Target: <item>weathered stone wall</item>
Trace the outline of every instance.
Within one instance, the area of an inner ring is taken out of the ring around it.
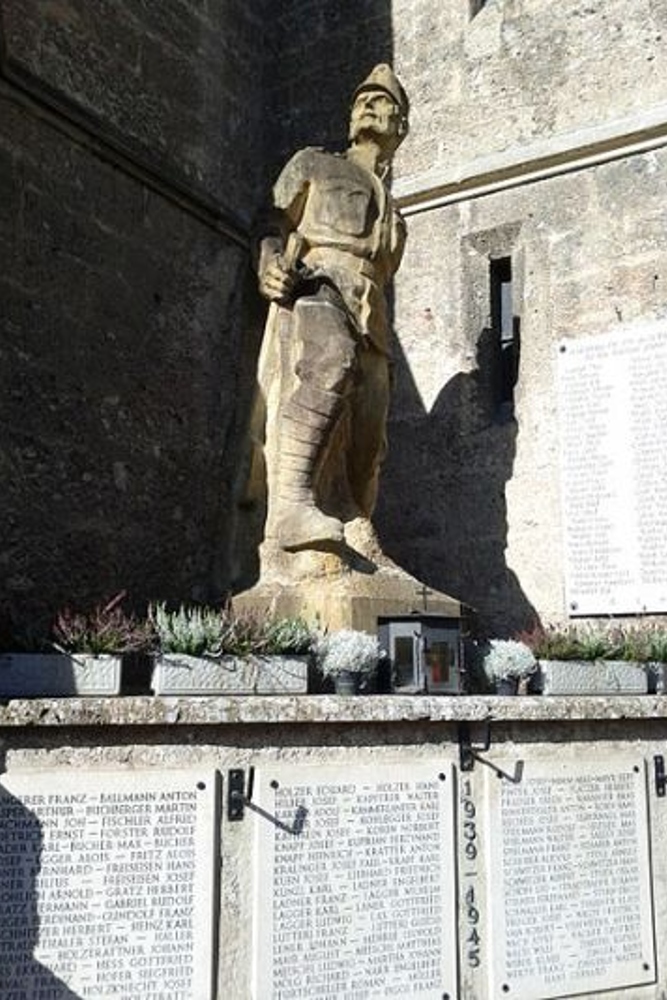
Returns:
[[[249,268],[249,238],[259,206],[285,157],[302,143],[345,145],[347,104],[354,86],[379,58],[391,59],[390,6],[383,0],[365,4],[363,32],[355,3],[297,1],[275,8],[263,2],[212,4],[181,0],[158,5],[75,0],[46,5],[24,0],[0,5],[4,44],[0,78],[3,125],[0,141],[2,204],[0,235],[4,324],[1,464],[4,488],[0,511],[5,528],[0,599],[4,618],[48,618],[59,604],[100,599],[125,587],[136,602],[159,597],[177,600],[220,596],[235,577],[251,574],[254,539],[248,534],[240,568],[231,555],[243,434],[253,393],[254,364],[264,316]]]
[[[624,320],[662,316],[665,270],[663,137],[667,131],[666,0],[564,0],[491,0],[472,18],[470,3],[397,0],[296,0],[273,7],[263,2],[212,4],[183,0],[154,5],[75,0],[47,5],[25,0],[3,6],[0,238],[4,314],[2,419],[2,606],[8,613],[51,613],[55,605],[129,589],[134,598],[216,596],[234,579],[251,584],[254,540],[242,530],[237,562],[229,558],[242,432],[247,419],[262,312],[248,270],[247,237],[259,204],[286,156],[304,144],[345,147],[348,99],[360,79],[380,60],[393,61],[412,99],[412,131],[398,156],[394,184],[409,220],[410,246],[396,286],[397,388],[377,522],[385,547],[408,571],[478,607],[484,624],[506,632],[534,617],[563,614],[561,537],[553,349],[559,336],[597,332]],[[487,349],[489,258],[512,256],[523,352],[513,420],[491,407],[488,371],[477,363]]]
[[[413,574],[477,607],[483,627],[505,634],[541,618],[562,618],[565,614],[556,396],[556,343],[562,336],[581,336],[611,330],[621,322],[656,319],[666,314],[667,77],[664,71],[667,3],[551,3],[536,0],[490,1],[471,21],[466,4],[394,4],[395,66],[413,100],[412,132],[399,153],[394,187],[408,217],[409,247],[396,283],[397,385],[377,520],[386,550]],[[488,353],[490,260],[512,257],[515,314],[520,325],[521,359],[513,414],[492,404]]]
[[[262,127],[265,33],[270,22],[264,1],[248,4],[238,0],[213,5],[190,0],[137,4],[127,0],[76,0],[46,5],[33,0],[2,4],[8,70],[23,81],[69,105],[67,110],[90,115],[102,133],[128,148],[147,155],[174,178],[179,178],[245,217],[251,212],[258,185],[263,182]]]
[[[667,53],[667,3],[663,0],[591,0],[584,4],[574,0],[553,4],[546,0],[490,0],[473,19],[470,15],[472,3],[393,0],[394,66],[405,82],[413,104],[411,137],[398,154],[396,176],[400,177],[437,168],[464,172],[472,160],[515,148],[528,149],[532,144],[589,126],[644,113],[667,99],[664,64]]]
[[[279,14],[272,17],[269,28],[274,56],[267,78],[267,98],[271,103],[274,145],[268,152],[273,172],[280,170],[286,157],[303,146],[322,146],[336,151],[346,148],[350,100],[355,88],[378,62],[393,62],[392,0],[366,0],[361,4],[352,0],[292,0],[281,4]]]
[[[2,617],[32,624],[59,606],[106,598],[124,587],[136,603],[159,597],[177,600],[219,596],[229,585],[228,548],[241,435],[250,393],[260,321],[246,305],[249,277],[246,224],[252,219],[264,180],[262,109],[264,29],[262,4],[118,4],[79,2],[46,5],[27,2],[2,5],[6,52],[2,63],[0,161],[0,293],[3,313],[0,470],[3,486],[0,506],[3,534],[0,568]]]
[[[521,628],[536,615],[556,619],[564,614],[556,368],[558,339],[612,330],[619,322],[663,315],[667,246],[664,230],[667,189],[667,153],[661,150],[411,217],[408,251],[397,285],[397,387],[379,519],[386,548],[415,574],[473,604],[495,630]],[[521,356],[514,419],[496,410],[490,393],[483,347],[489,328],[488,255],[513,255],[516,311],[521,325]],[[641,199],[631,196],[641,187]]]
[[[267,922],[267,911],[258,909],[259,880],[268,876],[259,836],[273,814],[262,807],[258,789],[267,774],[283,783],[290,768],[299,768],[305,785],[333,767],[341,782],[358,781],[359,768],[368,767],[369,782],[383,766],[391,766],[398,780],[409,780],[419,766],[430,763],[446,774],[452,767],[457,779],[449,794],[460,803],[456,823],[458,865],[446,854],[442,860],[457,882],[460,925],[465,928],[467,889],[473,884],[480,962],[467,962],[466,934],[461,933],[458,996],[487,1000],[500,994],[489,983],[494,951],[501,945],[492,912],[497,892],[502,891],[502,873],[492,867],[492,852],[504,839],[504,830],[489,805],[492,788],[519,782],[532,767],[548,768],[556,787],[563,765],[571,776],[597,762],[614,771],[620,758],[644,772],[648,823],[636,831],[637,841],[649,840],[652,889],[641,901],[642,915],[656,935],[656,982],[586,993],[600,1000],[660,1000],[667,988],[667,972],[663,944],[667,930],[667,860],[661,846],[667,833],[665,802],[656,789],[655,760],[665,752],[666,710],[664,697],[606,698],[308,698],[117,699],[77,699],[11,703],[0,709],[0,757],[4,782],[52,774],[55,795],[74,774],[125,774],[127,791],[145,791],[145,775],[163,776],[169,788],[169,772],[205,774],[220,772],[220,809],[215,831],[222,863],[210,853],[210,879],[215,885],[215,920],[194,928],[203,940],[215,927],[218,995],[234,1000],[251,1000],[254,967],[271,959],[257,950],[257,921]],[[594,865],[571,871],[568,892],[581,900],[576,935],[583,936],[587,922],[580,919],[591,890],[609,894],[603,872],[619,870],[611,853],[600,870]],[[230,821],[227,813],[229,769],[242,769],[247,783],[250,768],[256,768],[253,801],[241,821]],[[572,819],[591,824],[598,818],[583,799],[576,810],[561,814],[554,836],[563,849]],[[12,833],[34,838],[34,814],[12,799]],[[543,871],[535,882],[551,892],[561,862],[539,848]],[[461,771],[459,738],[471,738],[476,752],[473,771]],[[392,813],[391,793],[381,805],[384,822],[410,822]],[[65,858],[75,852],[65,829],[58,826]],[[295,878],[307,876],[295,837]],[[472,832],[476,846],[474,867],[463,859]],[[535,810],[525,820],[545,831],[546,817]],[[125,918],[130,909],[109,919],[109,935]],[[520,875],[526,861],[517,849],[512,859]],[[358,848],[371,871],[372,846]],[[304,978],[311,970],[315,960],[303,955]],[[556,907],[551,919],[562,920],[567,909]],[[364,830],[362,819],[353,819],[355,833]],[[618,799],[608,799],[609,808],[624,808]],[[327,818],[326,830],[336,829],[335,819]],[[174,886],[176,906],[182,890]],[[598,830],[596,840],[610,832]]]

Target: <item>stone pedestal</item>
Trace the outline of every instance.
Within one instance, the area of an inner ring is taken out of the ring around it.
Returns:
[[[443,593],[432,591],[418,580],[394,564],[381,550],[370,523],[363,518],[345,525],[346,547],[340,553],[311,551],[285,553],[273,546],[269,553],[270,540],[264,543],[262,554],[262,575],[257,585],[234,598],[235,611],[252,611],[281,616],[301,616],[329,629],[352,628],[375,633],[379,616],[391,616],[427,610],[431,613],[453,618],[461,618],[463,609],[459,601]]]

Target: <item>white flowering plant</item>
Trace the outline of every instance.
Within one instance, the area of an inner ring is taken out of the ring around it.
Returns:
[[[237,614],[228,609],[181,605],[176,611],[168,611],[164,602],[149,606],[149,619],[157,635],[161,652],[212,658],[228,655],[236,656],[293,654],[302,655],[309,653],[313,642],[314,630],[301,618],[273,618],[251,613]]]
[[[160,647],[163,653],[174,653],[195,656],[207,655],[211,656],[219,653],[223,632],[223,618],[219,610],[196,606],[188,607],[183,605],[176,611],[168,611],[164,602],[149,606],[149,618],[153,624],[158,635]]]
[[[493,639],[483,643],[481,649],[483,669],[488,679],[493,682],[515,678],[521,680],[527,678],[537,670],[537,661],[532,651],[525,643],[514,640],[507,640]]]
[[[347,671],[353,673],[369,675],[374,672],[383,653],[380,649],[378,638],[368,633],[352,629],[344,629],[320,635],[315,641],[314,648],[317,666],[324,677],[333,677]]]

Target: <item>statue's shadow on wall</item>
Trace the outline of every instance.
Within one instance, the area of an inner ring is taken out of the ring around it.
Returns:
[[[2,779],[4,768],[0,751],[0,883],[3,887],[3,900],[0,909],[0,995],[3,999],[47,997],[51,1000],[82,1000],[62,980],[35,958],[34,954],[39,938],[40,923],[36,882],[40,868],[43,842],[42,828],[38,817],[3,786]]]
[[[506,561],[507,525],[506,485],[512,476],[519,428],[511,405],[497,405],[492,362],[494,333],[485,329],[478,340],[477,365],[470,373],[460,373],[445,384],[430,410],[425,408],[407,360],[398,343],[394,345],[395,366],[393,399],[388,427],[389,449],[383,472],[375,523],[385,551],[400,565],[429,586],[453,595],[475,610],[478,627],[489,635],[508,636],[535,624],[538,615]]]

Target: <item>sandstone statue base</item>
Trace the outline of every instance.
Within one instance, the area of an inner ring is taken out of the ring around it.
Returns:
[[[446,617],[461,618],[463,606],[457,599],[425,587],[421,582],[394,564],[381,550],[370,523],[363,518],[345,525],[346,547],[339,552],[306,551],[299,553],[272,552],[271,557],[262,559],[263,571],[259,582],[252,588],[234,597],[234,610],[281,616],[300,616],[329,630],[351,628],[376,633],[378,616],[391,616],[426,611]]]

